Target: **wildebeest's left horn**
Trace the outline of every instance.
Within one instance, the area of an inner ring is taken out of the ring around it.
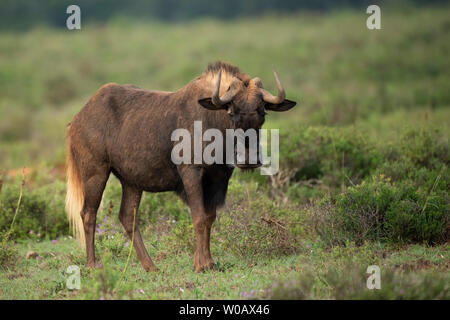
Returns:
[[[271,93],[266,90],[262,88],[260,90],[263,96],[263,100],[268,103],[275,104],[281,104],[285,99],[285,92],[277,73],[274,68],[274,74],[277,84],[278,89],[278,93],[277,96],[273,96]]]
[[[238,82],[239,82],[236,78],[232,83],[229,90],[220,97],[219,95],[221,80],[221,70],[220,70],[218,75],[218,79],[217,84],[215,90],[211,99],[214,105],[218,106],[222,106],[230,102],[234,97],[238,88]]]

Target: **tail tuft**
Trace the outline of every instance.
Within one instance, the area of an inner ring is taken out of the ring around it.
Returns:
[[[67,186],[66,202],[65,207],[68,217],[70,226],[74,235],[80,242],[83,247],[85,246],[85,236],[83,222],[81,216],[81,212],[84,200],[84,196],[81,179],[78,167],[74,160],[70,137],[68,133],[70,126],[67,128],[66,139],[66,164]]]

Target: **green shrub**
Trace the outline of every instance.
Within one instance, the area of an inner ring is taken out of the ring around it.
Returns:
[[[448,193],[433,189],[425,191],[418,190],[415,186],[408,182],[392,183],[389,178],[378,176],[369,181],[364,181],[359,185],[349,188],[333,200],[325,200],[318,209],[312,210],[313,221],[317,231],[326,242],[334,242],[341,243],[348,239],[362,244],[365,240],[386,241],[439,243],[447,241],[447,228],[450,221]],[[322,213],[327,210],[327,214]]]
[[[402,134],[398,141],[394,141],[386,145],[380,146],[381,152],[385,160],[377,170],[377,174],[383,174],[395,181],[410,179],[420,186],[428,179],[428,186],[431,187],[437,175],[442,173],[447,179],[441,180],[441,189],[448,189],[448,185],[443,186],[442,184],[448,181],[449,174],[448,169],[450,161],[450,150],[448,142],[448,137],[440,130],[433,127],[428,129],[409,129]]]
[[[294,207],[278,204],[270,200],[259,188],[257,183],[253,182],[244,183],[233,179],[230,184],[227,203],[224,208],[219,210],[216,221],[213,225],[211,233],[211,247],[212,251],[228,252],[236,255],[252,263],[256,258],[272,256],[288,255],[296,252],[301,249],[300,238],[310,237],[306,219],[306,213]],[[149,233],[154,235],[162,232],[160,239],[154,246],[176,253],[187,251],[191,253],[195,251],[195,232],[189,213],[174,219],[170,217],[158,222],[158,226],[151,227]]]
[[[415,272],[402,272],[390,269],[385,270],[381,267],[381,289],[368,290],[366,283],[368,276],[366,270],[355,265],[350,264],[344,268],[339,270],[330,268],[327,270],[318,274],[309,270],[302,272],[299,277],[290,281],[282,282],[277,285],[270,288],[267,298],[279,300],[284,299],[296,300],[303,299],[313,299],[317,298],[318,293],[331,299],[346,300],[372,299],[393,300],[406,300],[415,299],[419,300],[432,299],[440,299],[445,300],[450,298],[450,279],[449,275],[445,273],[427,272],[413,273]],[[318,283],[324,285],[318,286]]]
[[[30,232],[34,232],[38,233],[43,232],[44,221],[44,217],[46,210],[46,205],[45,200],[39,197],[34,193],[28,192],[28,190],[23,190],[23,194],[19,210],[15,222],[11,231],[11,238],[26,238]],[[2,192],[2,205],[0,215],[0,221],[1,231],[6,232],[8,231],[12,223],[17,206],[20,192],[20,187],[16,185],[5,185]]]
[[[298,239],[293,236],[285,226],[285,222],[278,218],[277,219],[263,216],[255,217],[250,217],[241,209],[236,209],[231,212],[221,217],[216,226],[217,230],[213,236],[213,241],[226,250],[244,259],[251,260],[256,257],[260,257],[275,256],[293,254],[300,248]]]
[[[139,209],[140,221],[142,224],[147,223],[153,223],[158,216],[166,216],[172,219],[180,220],[183,217],[189,216],[189,212],[188,207],[175,193],[171,192],[164,193],[145,193],[141,202]]]
[[[240,183],[233,180],[230,185],[230,189],[227,207],[220,213],[216,223],[213,227],[213,233],[211,237],[213,247],[220,248],[233,253],[245,259],[251,260],[257,257],[287,255],[292,254],[301,249],[300,239],[309,236],[306,225],[305,213],[297,208],[277,203],[268,198],[259,188],[257,183]]]
[[[450,161],[450,150],[447,137],[441,130],[433,128],[425,129],[410,129],[401,134],[399,139],[388,143],[375,143],[369,140],[363,133],[352,127],[335,128],[325,127],[300,127],[280,137],[280,177],[269,177],[273,188],[283,189],[281,193],[291,199],[305,203],[310,198],[317,198],[322,195],[344,190],[348,186],[357,185],[374,174],[382,174],[396,181],[410,179],[418,188],[422,187],[427,188],[432,186],[437,175],[441,173],[448,177],[448,165]],[[437,189],[448,190],[448,179],[442,179]],[[288,183],[283,185],[276,182],[283,179],[283,174],[288,177]]]
[[[299,128],[280,137],[280,164],[281,170],[290,170],[292,174],[289,184],[315,188],[309,183],[303,183],[303,181],[311,181],[316,184],[319,180],[321,184],[326,186],[326,190],[333,190],[340,187],[357,183],[374,171],[381,161],[381,156],[367,140],[362,133],[353,128],[307,127],[297,127]],[[290,192],[291,197],[304,196],[304,192]]]
[[[69,231],[68,222],[64,210],[64,187],[62,183],[56,183],[35,189],[24,188],[20,206],[11,233],[11,239],[18,239],[33,238],[38,235],[48,238],[56,238],[57,236],[67,234]],[[0,222],[0,231],[6,232],[10,228],[16,209],[20,192],[20,186],[13,184],[5,184],[1,193]]]
[[[425,167],[431,169],[438,169],[444,164],[448,166],[450,163],[450,151],[448,137],[439,130],[437,129],[420,130],[414,129],[406,132],[402,137],[399,144],[403,157],[401,157],[411,162],[414,167]]]
[[[65,201],[66,187],[64,181],[57,180],[52,183],[38,188],[32,192],[39,198],[45,199],[46,208],[44,216],[43,235],[44,237],[54,239],[62,235],[66,235],[70,233],[69,223],[65,211]]]
[[[13,242],[9,240],[7,234],[2,232],[1,234],[0,232],[0,269],[5,269],[9,268],[14,267],[16,263],[18,260],[18,251]]]
[[[447,194],[441,193],[433,192],[428,196],[422,193],[417,193],[413,187],[406,186],[400,198],[392,203],[386,213],[387,224],[390,230],[392,240],[396,240],[410,242],[425,242],[430,244],[448,241],[447,234],[447,230],[450,220],[448,198]]]

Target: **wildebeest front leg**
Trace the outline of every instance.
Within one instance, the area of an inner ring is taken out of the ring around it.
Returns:
[[[185,167],[179,170],[183,181],[183,184],[190,210],[196,236],[196,248],[194,256],[194,266],[196,273],[213,267],[214,263],[211,256],[210,249],[210,233],[211,227],[215,219],[215,212],[209,212],[205,210],[203,199],[202,180],[203,170],[195,167]]]
[[[212,225],[216,218],[216,207],[212,209],[206,211],[207,215],[206,222],[206,231],[205,229],[206,234],[205,237],[206,253],[212,264],[213,265],[214,264],[210,251],[210,239],[211,229]]]
[[[147,271],[158,271],[158,268],[154,264],[149,255],[146,249],[140,233],[139,229],[137,225],[137,213],[142,194],[142,190],[138,190],[127,185],[122,182],[122,200],[120,209],[119,218],[122,224],[130,239],[130,241],[133,237],[133,224],[134,226],[134,242],[133,244],[139,258],[143,267]]]

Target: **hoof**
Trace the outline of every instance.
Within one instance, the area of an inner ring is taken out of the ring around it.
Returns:
[[[195,272],[199,273],[204,271],[213,269],[215,264],[214,263],[213,261],[210,261],[203,264],[194,264],[194,268]]]
[[[151,265],[149,266],[143,266],[144,270],[147,272],[157,272],[161,271],[154,265]]]

